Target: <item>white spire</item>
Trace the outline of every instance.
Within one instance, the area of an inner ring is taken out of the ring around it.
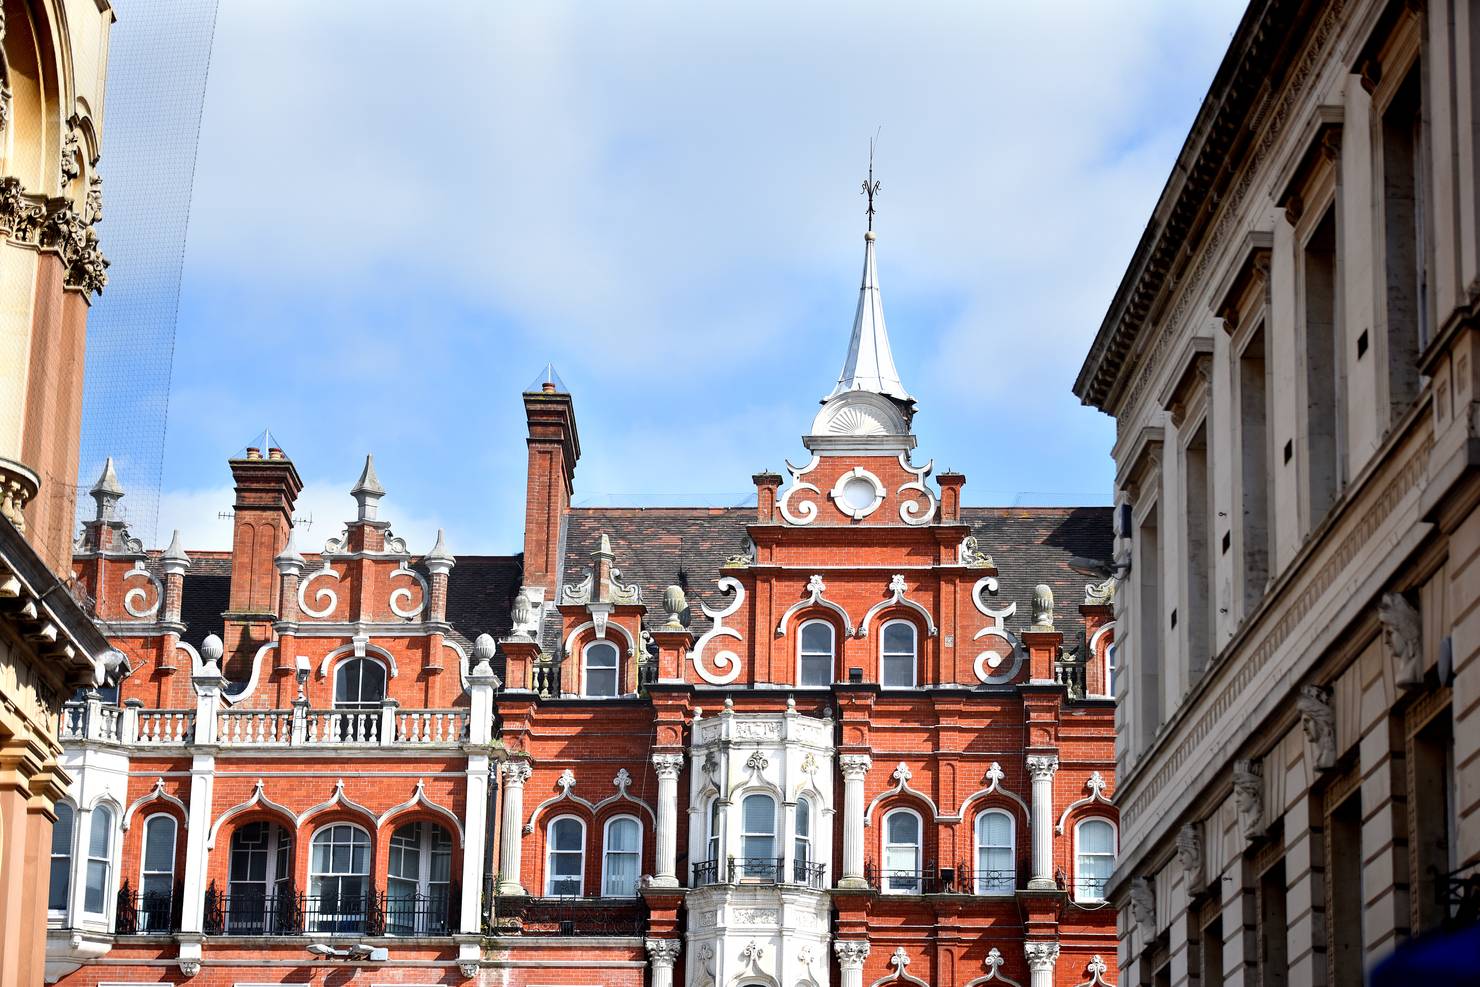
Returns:
[[[894,364],[886,327],[876,271],[875,252],[875,235],[871,230],[865,234],[866,250],[860,295],[848,352],[839,380],[829,399],[850,391],[871,391],[908,404],[914,401],[901,382]]]

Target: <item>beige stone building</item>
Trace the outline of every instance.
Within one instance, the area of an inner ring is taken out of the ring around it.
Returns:
[[[94,225],[101,215],[101,185],[96,175],[111,8],[106,0],[4,0],[0,10],[0,377],[0,877],[0,987],[41,983],[44,971],[48,888],[56,804],[70,780],[58,765],[57,716],[74,690],[96,684],[110,652],[104,638],[58,575],[69,578],[88,304],[106,280]]]
[[[1405,939],[1442,925],[1461,908],[1456,880],[1480,865],[1480,612],[1480,321],[1480,10],[1466,0],[1255,0],[1243,18],[1074,387],[1082,400],[1116,417],[1117,665],[1120,858],[1109,891],[1118,909],[1122,984],[1351,985]]]

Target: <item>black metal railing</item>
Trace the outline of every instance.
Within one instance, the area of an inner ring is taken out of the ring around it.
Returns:
[[[1459,929],[1480,923],[1480,864],[1473,863],[1447,873],[1442,873],[1433,867],[1429,868],[1435,890],[1435,895],[1443,917],[1443,927],[1447,929]]]
[[[784,860],[780,857],[729,857],[728,862],[728,879],[730,883],[745,881],[767,883],[781,883],[784,872]]]
[[[180,907],[183,897],[183,884],[177,881],[173,888],[167,891],[154,890],[146,891],[133,889],[129,881],[125,880],[118,891],[115,915],[115,935],[143,935],[168,934],[178,931],[180,927]]]
[[[799,859],[793,861],[792,882],[813,888],[820,889],[825,886],[825,865],[819,862],[813,862]]]
[[[611,898],[592,896],[563,896],[558,897],[501,897],[496,899],[494,912],[489,923],[491,933],[533,936],[641,936],[647,931],[648,911],[642,898]]]
[[[457,931],[461,893],[456,882],[427,894],[397,895],[373,891],[355,894],[299,894],[290,890],[266,892],[252,890],[221,894],[213,882],[206,895],[204,930],[207,934],[241,936],[272,935],[444,936]]]
[[[1084,876],[1080,876],[1075,879],[1073,883],[1074,899],[1082,901],[1104,901],[1104,892],[1109,879]]]
[[[693,864],[693,886],[700,887],[712,885],[720,883],[719,861],[709,860]]]
[[[897,894],[946,894],[981,895],[1010,894],[1016,889],[1017,875],[1016,870],[976,870],[962,861],[954,867],[937,867],[933,861],[918,869],[879,868],[875,859],[865,860],[865,880],[870,886],[883,892]]]
[[[958,879],[963,893],[974,893],[979,895],[1012,894],[1016,889],[1017,875],[1015,870],[1008,869],[1000,870],[977,870],[972,873],[959,875]]]

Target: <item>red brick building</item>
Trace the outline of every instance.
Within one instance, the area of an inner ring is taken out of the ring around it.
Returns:
[[[804,438],[809,462],[756,476],[755,508],[622,510],[571,507],[579,444],[573,402],[553,376],[524,396],[529,434],[528,502],[523,556],[454,558],[443,543],[414,554],[379,515],[380,486],[370,463],[354,488],[355,521],[308,557],[291,540],[297,470],[269,435],[229,462],[237,489],[232,553],[144,552],[115,517],[120,488],[110,469],[99,482],[76,566],[128,668],[113,690],[74,701],[62,722],[75,786],[54,845],[49,974],[65,983],[645,985],[1010,984],[1039,987],[1114,983],[1114,915],[1100,895],[1116,851],[1109,509],[976,509],[962,506],[963,477],[914,464],[913,402],[894,369],[876,280],[872,232],[846,368]]]

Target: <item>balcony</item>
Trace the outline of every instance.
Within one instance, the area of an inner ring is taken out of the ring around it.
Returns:
[[[645,935],[648,927],[647,908],[642,899],[589,896],[561,896],[557,897],[500,897],[493,901],[494,910],[488,919],[486,931],[489,935],[555,936],[632,937]]]
[[[362,710],[329,709],[317,710],[301,705],[288,709],[225,709],[216,714],[217,743],[224,747],[322,747],[457,746],[468,739],[468,711],[464,709],[402,709],[391,701],[379,707]],[[64,741],[88,740],[139,747],[185,746],[193,742],[196,734],[196,710],[151,710],[131,702],[121,707],[86,700],[65,703],[59,719],[59,736]]]
[[[456,882],[427,894],[397,895],[374,891],[361,894],[298,894],[290,889],[278,892],[248,891],[222,895],[213,882],[206,895],[204,930],[207,935],[256,936],[342,935],[368,937],[434,937],[451,935],[458,927],[458,909],[462,893]]]
[[[782,879],[788,875],[784,857],[731,857],[723,862],[711,860],[692,864],[693,887],[701,887],[722,884],[793,884],[821,890],[826,886],[826,868],[823,863],[798,860],[793,862],[788,881]]]
[[[944,894],[990,896],[1010,896],[1016,891],[1017,875],[1014,870],[976,870],[962,863],[954,868],[940,868],[929,862],[922,870],[880,869],[874,860],[865,861],[864,876],[869,886],[885,894],[904,895],[929,895]]]
[[[182,882],[176,882],[172,889],[163,891],[146,891],[134,889],[126,879],[118,890],[115,914],[115,934],[120,936],[137,935],[170,935],[179,930],[183,886]]]
[[[1054,678],[1057,683],[1066,687],[1068,699],[1085,699],[1087,694],[1085,665],[1079,661],[1074,659],[1067,660],[1055,660],[1054,665]]]

